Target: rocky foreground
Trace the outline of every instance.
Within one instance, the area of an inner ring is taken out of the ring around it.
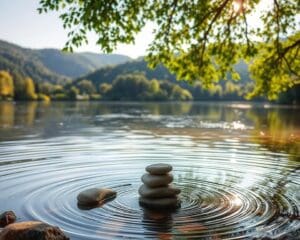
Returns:
[[[58,227],[52,226],[48,224],[36,221],[29,221],[25,222],[13,223],[6,226],[0,233],[0,240],[69,240],[69,239]]]
[[[147,167],[146,168],[147,173],[144,174],[141,179],[143,184],[139,189],[140,196],[139,201],[142,206],[147,208],[164,210],[169,209],[176,209],[180,207],[181,202],[178,196],[181,190],[171,185],[174,176],[170,173],[172,170],[172,166],[168,164],[154,164]],[[15,222],[17,218],[13,211],[6,211],[0,215],[0,240],[70,240],[59,227],[49,225],[49,224],[37,221]],[[92,189],[87,189],[79,193],[77,197],[79,208],[90,209],[100,206],[106,202],[112,200],[116,197],[117,193],[111,189],[97,188],[90,188]]]

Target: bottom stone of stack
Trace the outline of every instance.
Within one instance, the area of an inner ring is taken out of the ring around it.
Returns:
[[[156,209],[173,209],[180,208],[181,204],[181,200],[176,197],[170,198],[150,198],[140,197],[139,200],[140,205],[144,207]]]
[[[141,197],[148,198],[175,198],[176,196],[176,195],[180,194],[181,190],[171,185],[165,186],[166,187],[151,188],[147,187],[144,183],[138,190]]]

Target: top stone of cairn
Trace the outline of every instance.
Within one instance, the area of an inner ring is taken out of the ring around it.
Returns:
[[[172,171],[172,166],[168,164],[160,163],[158,164],[153,164],[146,167],[146,171],[153,175],[162,175],[166,174],[171,171]]]

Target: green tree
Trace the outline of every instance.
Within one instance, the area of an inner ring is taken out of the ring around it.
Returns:
[[[171,100],[175,100],[182,101],[191,100],[193,99],[192,95],[188,90],[184,89],[177,85],[174,85],[173,89],[172,90],[171,96]]]
[[[72,86],[69,91],[69,96],[70,100],[77,100],[77,96],[79,93],[78,87],[77,89],[75,86]]]
[[[14,94],[14,86],[13,79],[9,72],[5,71],[0,71],[0,99],[8,99],[13,98]]]
[[[87,41],[87,32],[94,31],[98,36],[97,42],[104,51],[109,52],[116,48],[119,43],[133,43],[136,33],[140,32],[148,22],[152,22],[154,30],[154,40],[150,45],[147,59],[152,67],[162,63],[178,76],[176,78],[190,81],[200,81],[204,87],[210,87],[214,83],[226,78],[229,71],[234,78],[239,78],[232,66],[240,60],[250,61],[251,66],[250,70],[256,83],[250,96],[266,94],[271,99],[276,98],[278,93],[292,87],[300,81],[300,61],[299,0],[196,0],[192,1],[178,0],[161,1],[157,0],[139,0],[117,1],[105,0],[101,1],[89,0],[40,0],[39,12],[59,11],[64,27],[69,29],[69,38],[64,49],[71,51]],[[257,25],[250,24],[251,17],[255,12]],[[270,4],[262,10],[262,6],[264,2]]]
[[[242,89],[241,91],[241,86],[237,84],[232,82],[233,81],[228,81],[225,83],[224,96],[225,98],[231,100],[239,99],[243,94]]]
[[[24,77],[17,72],[12,71],[14,72],[12,72],[14,83],[14,98],[17,100],[23,100],[24,98],[24,90],[25,86]]]
[[[92,82],[88,80],[80,80],[82,81],[78,82],[77,86],[80,91],[80,93],[85,94],[89,94],[89,95],[94,93],[95,91],[96,93],[95,88]]]
[[[55,86],[52,84],[48,82],[43,83],[39,84],[39,93],[41,93],[49,96],[54,92]]]
[[[101,95],[105,95],[112,89],[112,85],[107,83],[102,83],[101,85],[100,83],[99,90],[99,91]]]
[[[37,95],[37,99],[38,101],[49,102],[51,99],[49,96],[42,93],[38,93]]]
[[[150,91],[153,93],[158,93],[160,90],[160,84],[158,80],[154,79],[150,81]]]
[[[148,97],[148,95],[150,87],[150,82],[144,75],[139,73],[134,73],[136,74],[130,74],[120,75],[114,80],[112,85],[112,89],[110,93],[112,99],[115,100],[146,100]]]
[[[213,98],[214,99],[221,99],[221,98],[223,94],[222,87],[219,85],[215,85],[213,86],[209,89],[209,93]]]
[[[24,84],[24,95],[25,99],[30,100],[36,100],[37,98],[37,94],[35,92],[35,86],[33,80],[31,78],[27,77],[26,79],[25,77]]]
[[[64,89],[62,85],[58,84],[57,84],[53,86],[53,91],[52,89],[53,93],[53,94],[57,95],[58,94],[64,94]]]

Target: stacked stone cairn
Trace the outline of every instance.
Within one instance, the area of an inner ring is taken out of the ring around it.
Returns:
[[[139,188],[139,192],[140,196],[139,201],[141,206],[152,209],[175,209],[180,207],[181,202],[177,195],[182,191],[169,184],[171,184],[173,180],[173,176],[170,172],[172,171],[172,166],[168,164],[164,164],[160,163],[161,164],[155,164],[147,166],[146,169],[147,173],[144,174],[141,179],[144,184]]]

